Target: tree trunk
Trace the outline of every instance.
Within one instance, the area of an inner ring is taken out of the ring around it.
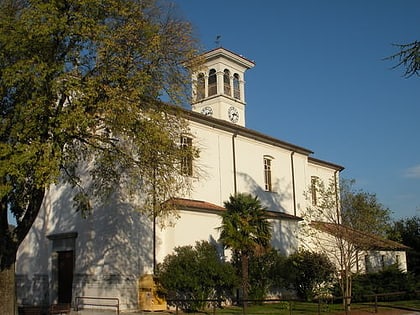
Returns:
[[[0,271],[0,314],[9,315],[17,315],[16,299],[15,272],[14,263],[11,266]]]
[[[241,262],[242,272],[242,282],[243,298],[242,296],[243,302],[243,314],[247,314],[248,295],[249,281],[249,266],[248,268],[249,262],[248,255],[246,254],[242,254]]]
[[[352,282],[351,275],[347,275],[346,278],[346,308],[345,310],[347,314],[351,309],[351,304],[352,286]]]
[[[352,282],[351,275],[349,275],[347,270],[346,270],[343,275],[341,280],[342,284],[341,283],[342,288],[343,300],[343,306],[346,314],[350,313],[351,308],[351,304],[352,286]]]
[[[0,315],[13,315],[17,314],[16,300],[15,267],[16,257],[18,248],[26,236],[30,229],[38,214],[44,197],[45,189],[41,187],[31,190],[29,201],[23,218],[18,223],[16,227],[10,226],[8,222],[8,207],[7,198],[3,198],[0,203]]]

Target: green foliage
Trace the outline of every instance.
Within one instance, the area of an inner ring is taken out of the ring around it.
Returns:
[[[284,264],[287,258],[274,249],[272,248],[267,251],[259,255],[250,255],[249,262],[249,299],[254,300],[261,300],[266,299],[268,294],[276,291],[277,289],[286,287],[284,279]],[[241,264],[239,256],[234,254],[232,258],[232,263],[236,270],[239,276],[241,273]]]
[[[309,301],[322,293],[326,293],[325,290],[329,288],[334,277],[334,266],[325,254],[316,253],[306,250],[299,250],[299,251],[289,256],[285,264],[285,268],[282,273],[285,278],[296,291],[298,297]]]
[[[261,204],[257,197],[253,197],[251,194],[240,193],[234,196],[230,196],[229,200],[224,202],[226,211],[222,213],[222,225],[218,228],[220,231],[220,240],[226,248],[232,249],[233,252],[240,257],[241,266],[242,288],[244,301],[248,299],[249,285],[249,260],[250,256],[263,254],[270,246],[271,234],[270,224],[266,217],[266,210]],[[245,301],[244,306],[247,306]]]
[[[394,68],[402,67],[401,66],[405,68],[404,77],[410,77],[414,75],[420,76],[420,41],[416,41],[406,44],[399,44],[395,45],[399,50],[399,52],[385,59],[392,60],[398,59],[397,63]]]
[[[371,234],[376,234],[380,236],[385,236],[386,232],[389,228],[391,219],[390,217],[391,211],[380,203],[379,202],[375,194],[369,193],[362,190],[354,190],[355,180],[342,180],[340,184],[341,219],[342,224],[357,230],[367,232]]]
[[[415,216],[413,217],[399,220],[394,222],[390,228],[388,232],[388,237],[393,240],[400,242],[405,245],[411,247],[406,251],[407,257],[407,265],[408,271],[413,272],[420,281],[420,216]]]
[[[224,300],[231,297],[234,288],[237,283],[237,278],[234,270],[231,264],[222,261],[215,247],[207,242],[204,241],[196,243],[195,247],[191,246],[175,247],[175,253],[167,256],[162,263],[158,265],[157,275],[168,300],[195,300],[218,299]],[[198,310],[203,308],[207,302],[199,301],[174,301],[169,304],[178,305],[181,309],[188,310]]]
[[[250,285],[249,298],[252,300],[260,300],[265,299],[269,291],[272,286],[272,282],[270,277],[272,269],[277,257],[277,251],[273,249],[268,252],[261,255],[255,255],[251,256],[249,263],[249,279]]]
[[[177,18],[163,2],[131,0],[81,0],[30,1],[6,0],[0,2],[0,99],[2,122],[0,129],[0,161],[1,237],[0,264],[2,269],[9,254],[13,255],[34,221],[44,196],[45,189],[54,182],[68,182],[74,189],[76,210],[89,213],[96,198],[102,200],[117,192],[124,194],[127,199],[143,193],[147,197],[139,208],[147,214],[165,217],[171,211],[159,207],[163,201],[188,188],[188,181],[181,175],[180,162],[185,154],[196,156],[196,152],[186,152],[178,149],[179,136],[189,130],[178,109],[159,102],[161,95],[168,95],[174,103],[179,105],[187,98],[190,75],[185,66],[187,60],[193,60],[197,53],[196,44],[189,24]],[[14,215],[18,227],[10,233],[4,227],[8,227],[7,210]],[[86,167],[79,167],[88,161],[92,162]]]
[[[371,300],[373,299],[367,295],[387,293],[408,292],[408,294],[404,296],[387,297],[386,299],[397,299],[409,298],[414,291],[420,289],[414,277],[411,273],[402,272],[396,265],[391,265],[378,272],[373,273],[361,274],[354,277],[353,282],[353,297],[356,302]]]
[[[224,202],[226,211],[222,213],[222,225],[218,228],[221,232],[220,239],[224,246],[238,252],[246,254],[262,252],[268,247],[271,239],[271,234],[270,225],[265,216],[265,209],[261,204],[257,197],[254,197],[249,194],[241,193],[234,196],[230,196],[228,201]]]
[[[172,15],[169,7],[164,8],[163,1],[145,0],[5,0],[0,2],[0,97],[1,115],[0,138],[0,281],[3,281],[1,272],[13,266],[18,248],[30,229],[39,212],[46,191],[52,183],[68,183],[74,192],[74,208],[86,215],[92,212],[93,205],[110,197],[120,197],[125,201],[139,201],[138,195],[147,196],[135,207],[148,215],[163,217],[162,221],[174,213],[173,209],[159,207],[164,201],[189,189],[189,182],[180,171],[180,162],[185,155],[195,157],[196,153],[178,149],[179,136],[188,132],[188,127],[178,108],[165,105],[158,100],[165,94],[178,106],[190,95],[186,87],[190,85],[190,75],[185,66],[187,60],[196,60],[197,49],[190,25]],[[13,304],[15,299],[3,300],[4,292],[0,292],[0,313],[11,313],[1,309],[3,304]],[[17,227],[9,231],[9,212],[15,217]],[[15,292],[14,287],[9,287],[8,292]],[[154,167],[151,161],[160,163]]]

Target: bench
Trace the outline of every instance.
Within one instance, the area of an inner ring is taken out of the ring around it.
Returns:
[[[61,314],[59,315],[66,314],[70,314],[71,309],[70,304],[66,303],[61,303],[63,304],[54,304],[50,306],[49,313],[50,315],[54,315]]]
[[[85,306],[90,306],[94,308],[100,309],[104,309],[115,308],[116,314],[119,315],[120,311],[119,300],[118,298],[104,297],[97,297],[79,296],[75,298],[75,304],[74,306],[76,311],[80,311],[78,310],[81,309],[85,308]]]
[[[18,309],[18,314],[21,315],[43,315],[44,313],[44,308],[40,306],[19,306]]]

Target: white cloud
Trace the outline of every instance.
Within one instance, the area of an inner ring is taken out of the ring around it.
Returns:
[[[408,178],[420,178],[420,165],[416,165],[416,166],[409,168],[404,172],[404,176]]]

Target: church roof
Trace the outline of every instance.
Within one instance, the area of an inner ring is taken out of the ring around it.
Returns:
[[[262,133],[239,125],[233,124],[230,122],[201,114],[193,111],[185,110],[187,116],[186,118],[196,122],[230,132],[234,134],[254,139],[263,142],[271,144],[278,146],[307,155],[312,154],[313,151],[278,139]]]
[[[176,207],[185,210],[201,212],[209,212],[219,214],[227,210],[225,208],[205,201],[189,199],[179,198],[173,198],[167,202],[169,202]],[[268,219],[273,219],[294,220],[301,221],[302,218],[292,215],[286,213],[269,210],[265,212]]]
[[[179,198],[174,198],[168,201],[169,202],[173,205],[179,208],[182,208],[188,210],[202,210],[215,212],[223,211],[226,209],[225,208],[205,201],[189,199]]]
[[[229,132],[233,134],[238,135],[249,138],[286,149],[295,152],[308,156],[314,153],[314,152],[306,148],[284,141],[262,133],[239,125],[233,124],[227,121],[204,115],[200,113],[184,109],[185,118],[195,122]],[[345,170],[343,166],[311,157],[309,157],[308,161],[315,164],[319,165],[323,165],[340,171]]]
[[[405,250],[409,249],[409,247],[394,241],[389,240],[373,234],[361,231],[339,224],[328,222],[314,221],[309,225],[316,229],[327,233],[336,237],[339,237],[352,244],[362,250]]]

